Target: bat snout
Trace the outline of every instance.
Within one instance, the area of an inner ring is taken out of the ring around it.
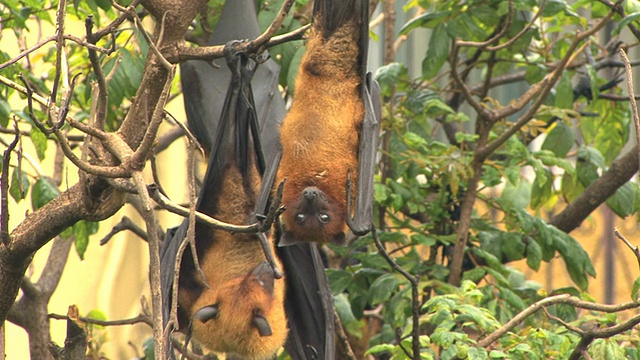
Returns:
[[[322,196],[322,191],[319,189],[315,187],[308,187],[304,189],[302,193],[303,197],[307,202],[312,203],[314,202]]]

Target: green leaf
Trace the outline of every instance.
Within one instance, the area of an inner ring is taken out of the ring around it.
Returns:
[[[573,109],[574,97],[572,82],[568,71],[564,71],[556,89],[555,106],[564,109]]]
[[[574,238],[552,226],[549,226],[552,236],[554,240],[554,244],[557,250],[561,255],[565,263],[568,272],[572,280],[580,289],[585,290],[588,285],[587,275],[595,276],[595,269],[594,269],[588,254],[580,244]]]
[[[106,11],[110,10],[111,6],[111,2],[108,0],[96,0],[96,4],[103,10]]]
[[[526,247],[522,239],[522,235],[517,233],[511,232],[504,232],[500,234],[501,249],[503,253],[506,257],[508,261],[515,261],[524,258],[524,255]]]
[[[154,341],[152,337],[145,339],[142,345],[142,349],[144,354],[144,360],[155,360],[154,343]]]
[[[609,339],[599,339],[595,340],[589,348],[589,352],[593,358],[597,359],[616,360],[625,360],[625,356],[623,348],[618,342],[613,339],[607,338]]]
[[[334,303],[336,311],[346,329],[348,333],[358,338],[361,338],[363,334],[362,331],[363,323],[362,321],[358,321],[354,315],[347,295],[343,293],[338,295],[334,297]]]
[[[446,30],[446,23],[441,23],[435,27],[429,41],[429,46],[424,60],[422,64],[422,76],[426,79],[431,79],[436,75],[446,61],[449,54],[450,44],[451,40]]]
[[[8,102],[4,99],[0,99],[0,126],[7,128],[9,121],[10,118],[11,108]]]
[[[30,137],[36,149],[37,154],[38,158],[42,161],[45,157],[45,153],[47,148],[47,138],[45,134],[40,131],[37,127],[33,126],[30,132]]]
[[[394,348],[395,346],[391,344],[378,344],[380,345],[375,345],[368,349],[365,355],[374,354],[382,352],[391,352]]]
[[[542,257],[542,249],[536,240],[530,237],[527,245],[527,249],[526,253],[527,259],[527,264],[532,270],[538,271],[541,263]]]
[[[18,202],[26,197],[26,193],[27,193],[30,185],[29,180],[27,176],[24,172],[17,170],[19,169],[14,169],[11,182],[9,189],[9,193],[16,202]]]
[[[375,77],[378,82],[379,82],[381,94],[385,97],[391,96],[393,90],[402,76],[406,75],[407,70],[405,66],[400,63],[394,62],[381,67],[376,70]]]
[[[107,319],[106,314],[102,311],[97,309],[93,309],[87,314],[87,318],[93,319],[95,320],[106,321]],[[88,323],[87,325],[97,329],[104,329],[104,326],[100,325],[97,325]]]
[[[33,185],[31,195],[32,205],[34,212],[61,194],[58,189],[52,182],[49,178],[45,177],[40,177]]]
[[[568,10],[568,6],[564,1],[558,0],[547,0],[544,8],[542,12],[542,16],[545,17],[549,17],[553,16],[562,11],[564,11]]]
[[[353,281],[353,277],[351,273],[343,270],[333,269],[327,269],[326,272],[329,283],[333,294],[337,295],[345,291]]]
[[[618,188],[614,194],[606,200],[606,203],[612,211],[622,218],[624,218],[634,213],[636,208],[635,199],[637,199],[638,188],[636,184],[629,182]]]
[[[634,12],[636,13],[629,14],[618,23],[612,32],[613,37],[614,36],[618,35],[621,31],[631,23],[637,21],[640,17],[640,12]]]
[[[634,282],[632,286],[631,293],[631,297],[632,301],[638,301],[638,293],[640,290],[640,277],[638,277]]]
[[[371,299],[371,304],[375,306],[384,302],[388,300],[397,288],[399,284],[399,282],[395,275],[396,274],[388,273],[377,278],[373,283],[370,288],[369,292]]]
[[[480,267],[476,267],[472,269],[464,272],[463,275],[463,280],[469,280],[475,282],[473,283],[478,283],[486,274],[486,270],[483,269],[485,268]]]
[[[551,172],[547,169],[541,169],[541,171],[536,171],[536,177],[532,186],[531,191],[531,204],[530,204],[533,209],[537,209],[545,204],[549,200],[552,195],[552,184],[553,186],[552,176]]]
[[[74,240],[76,251],[80,259],[84,261],[84,255],[86,251],[89,241],[89,231],[87,227],[87,223],[84,221],[79,221],[73,225],[73,230]]]
[[[411,31],[416,28],[422,27],[427,28],[434,28],[438,24],[442,23],[443,20],[447,18],[450,13],[449,11],[444,11],[440,12],[427,12],[413,19],[401,27],[400,31],[400,35],[406,35]]]
[[[557,157],[564,158],[574,144],[575,136],[574,131],[562,121],[558,121],[548,133],[541,147],[542,150],[548,150],[553,152]]]

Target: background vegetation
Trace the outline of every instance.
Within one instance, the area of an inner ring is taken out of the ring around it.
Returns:
[[[638,54],[640,5],[637,1],[448,1],[436,2],[413,0],[400,5],[393,1],[374,1],[372,68],[382,88],[383,104],[380,168],[375,187],[377,234],[358,239],[348,247],[327,249],[332,267],[327,272],[343,327],[344,357],[467,359],[505,358],[524,359],[569,358],[638,359],[638,279],[625,303],[600,305],[586,289],[596,273],[589,255],[570,234],[602,203],[619,217],[638,216],[640,192],[632,178],[638,169],[637,110],[626,81],[638,59],[632,55],[627,72],[623,53]],[[178,222],[164,218],[146,194],[145,185],[154,182],[167,186],[172,175],[160,176],[163,168],[186,162],[154,160],[184,133],[164,106],[180,94],[175,64],[187,59],[214,59],[221,56],[221,47],[198,47],[216,23],[223,1],[87,1],[68,2],[0,1],[1,41],[15,38],[19,51],[0,50],[0,123],[2,144],[0,278],[0,317],[27,329],[32,359],[51,358],[48,305],[73,245],[76,257],[83,258],[96,233],[127,203],[140,214],[137,224],[127,218],[117,223],[114,230],[131,230],[148,241],[150,289],[157,289],[159,231]],[[512,263],[519,260],[533,271],[555,258],[562,259],[573,285],[549,290],[528,279]],[[271,55],[281,64],[281,85],[288,95],[303,51],[301,39],[270,47]],[[102,357],[100,347],[113,325],[100,310],[81,319],[91,325],[88,357]],[[295,1],[297,6],[277,30],[280,35],[294,31],[309,22],[309,1]],[[137,316],[123,323],[160,324],[157,290],[153,290]],[[418,72],[395,54],[407,41],[417,50],[421,39],[428,39]],[[54,244],[39,278],[26,271],[34,254],[50,241]],[[259,3],[260,26],[266,30],[276,17],[283,1]],[[141,356],[160,358],[163,343],[133,343]],[[171,197],[187,202],[189,198],[179,178]],[[153,336],[159,340],[163,327],[153,325]],[[408,13],[408,21],[399,21],[398,10]],[[77,319],[77,311],[71,308],[67,317]],[[14,210],[25,204],[28,214]]]

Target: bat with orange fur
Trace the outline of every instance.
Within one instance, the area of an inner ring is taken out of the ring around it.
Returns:
[[[356,235],[366,234],[372,228],[373,206],[373,180],[377,144],[380,99],[378,86],[366,73],[369,0],[315,0],[313,21],[296,79],[293,104],[281,127],[280,134],[283,152],[276,178],[276,185],[286,178],[282,202],[287,210],[280,216],[283,227],[279,246],[312,241],[345,244],[348,228]],[[352,183],[351,178],[357,178],[357,185]]]

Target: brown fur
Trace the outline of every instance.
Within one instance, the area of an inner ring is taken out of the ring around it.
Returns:
[[[307,50],[302,59],[296,82],[293,105],[284,121],[280,131],[283,153],[275,184],[287,179],[282,200],[287,209],[281,217],[285,230],[301,241],[331,242],[337,234],[347,231],[346,221],[347,212],[346,199],[347,172],[351,173],[354,194],[357,175],[358,135],[364,112],[359,87],[361,82],[359,64],[359,23],[350,20],[340,27],[327,39],[322,36],[321,19],[316,18],[307,42]],[[323,226],[303,227],[295,221],[302,191],[309,186],[316,186],[326,195],[331,221]]]
[[[256,359],[266,359],[274,355],[286,340],[288,329],[283,305],[285,289],[284,279],[275,279],[272,294],[259,284],[250,272],[265,259],[259,243],[255,236],[250,234],[231,234],[225,231],[211,229],[204,226],[196,226],[196,237],[199,241],[204,240],[207,244],[200,243],[198,247],[206,250],[199,256],[202,269],[210,286],[197,291],[187,286],[179,288],[179,304],[191,318],[200,309],[206,306],[217,304],[219,309],[219,316],[206,322],[193,319],[193,333],[195,338],[210,350],[218,352],[230,352]],[[249,199],[242,186],[242,177],[237,167],[231,166],[226,171],[220,191],[221,197],[215,218],[232,223],[246,223],[255,203]],[[261,337],[256,329],[251,323],[252,316],[256,312],[264,316],[271,327],[272,335]],[[253,189],[259,189],[259,177],[254,169],[251,175]],[[278,267],[283,267],[276,259]]]

